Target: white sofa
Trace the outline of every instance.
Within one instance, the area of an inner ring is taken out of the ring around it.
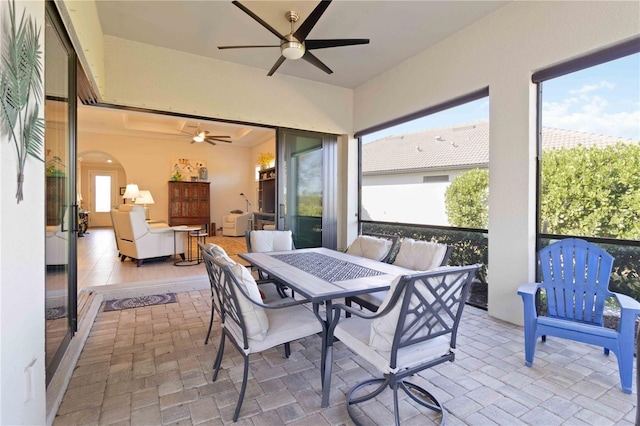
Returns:
[[[156,258],[168,258],[174,254],[174,237],[175,239],[175,253],[183,256],[186,250],[187,236],[185,232],[175,232],[166,223],[149,225],[146,221],[143,207],[130,204],[123,204],[117,209],[112,210],[113,223],[118,247],[122,262],[128,257],[136,261],[139,267],[144,260]]]
[[[245,236],[245,231],[249,230],[249,224],[251,217],[251,213],[247,212],[238,214],[236,213],[231,213],[223,217],[223,236]]]

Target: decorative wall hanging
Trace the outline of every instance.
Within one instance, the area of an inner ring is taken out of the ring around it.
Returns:
[[[42,52],[40,42],[40,28],[30,16],[26,18],[24,9],[19,24],[16,21],[14,0],[8,3],[9,9],[9,19],[2,22],[3,40],[0,68],[0,126],[3,135],[7,135],[10,143],[14,144],[16,148],[18,167],[16,199],[18,203],[23,200],[24,167],[28,155],[43,162],[42,154],[44,143],[44,119],[39,117],[39,106],[43,99],[42,74]]]
[[[170,180],[175,181],[206,181],[208,178],[208,173],[205,162],[201,160],[191,159],[182,159],[176,159],[172,161],[171,175]]]

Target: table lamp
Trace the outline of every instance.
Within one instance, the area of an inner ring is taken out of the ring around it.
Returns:
[[[141,190],[139,191],[139,195],[140,196],[135,199],[135,204],[142,204],[145,212],[145,219],[149,221],[149,213],[147,205],[151,205],[154,204],[154,200],[149,190]]]
[[[140,196],[140,192],[137,184],[127,184],[125,192],[123,196],[124,200],[125,205],[126,204],[126,200],[127,198],[133,200],[134,200]]]

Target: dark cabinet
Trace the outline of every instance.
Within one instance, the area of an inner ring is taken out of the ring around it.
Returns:
[[[46,178],[46,226],[56,226],[61,224],[63,215],[64,201],[66,198],[66,177],[50,176]]]
[[[275,213],[276,201],[276,172],[274,167],[259,171],[258,192],[258,208],[260,212],[269,213]]]
[[[185,225],[205,225],[208,230],[210,222],[210,182],[192,182],[168,181],[169,194],[169,211],[168,213],[170,226]]]

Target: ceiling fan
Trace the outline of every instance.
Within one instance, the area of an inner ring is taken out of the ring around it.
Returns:
[[[210,131],[200,129],[200,124],[198,124],[195,131],[193,133],[184,131],[180,132],[190,135],[192,137],[192,141],[189,143],[197,143],[206,142],[212,145],[217,145],[214,141],[229,143],[233,142],[230,140],[225,140],[226,138],[230,138],[230,136],[216,135],[209,135]],[[195,127],[193,126],[187,126],[190,127]]]
[[[269,76],[273,75],[286,59],[296,60],[301,58],[329,74],[334,72],[309,51],[309,50],[364,44],[368,44],[370,39],[333,39],[307,40],[306,38],[330,4],[332,0],[322,0],[295,32],[294,30],[294,23],[298,21],[300,17],[295,11],[289,11],[285,13],[285,17],[291,24],[291,32],[285,36],[281,34],[246,7],[237,1],[231,2],[280,39],[280,45],[223,46],[219,46],[218,49],[251,48],[280,47],[281,53],[280,57],[267,74]]]

